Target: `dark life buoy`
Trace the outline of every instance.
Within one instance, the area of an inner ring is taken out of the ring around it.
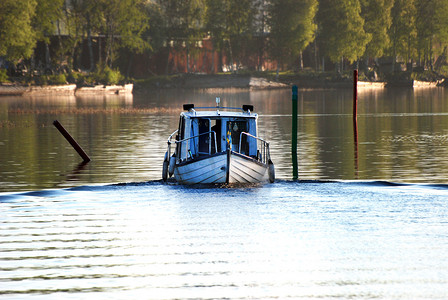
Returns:
[[[176,157],[173,155],[170,157],[168,171],[169,177],[173,176],[174,172],[174,169],[176,161]]]
[[[166,182],[168,178],[168,169],[169,165],[168,154],[166,151],[164,161],[163,160],[162,177],[163,181]]]
[[[273,163],[270,159],[268,162],[268,171],[269,179],[270,183],[274,183],[275,181],[275,168]]]

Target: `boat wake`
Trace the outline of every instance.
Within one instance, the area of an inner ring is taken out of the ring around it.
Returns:
[[[437,190],[448,191],[448,184],[432,183],[404,183],[388,181],[352,181],[330,180],[288,180],[277,179],[275,183],[271,184],[263,183],[234,183],[183,185],[178,183],[173,179],[169,179],[166,183],[161,180],[155,180],[140,182],[115,183],[99,185],[88,185],[69,188],[19,192],[4,192],[0,193],[0,203],[22,198],[63,198],[69,195],[72,197],[78,193],[87,192],[100,192],[105,193],[117,191],[122,192],[128,190],[138,191],[139,188],[146,191],[149,188],[159,188],[181,190],[202,190],[209,189],[223,190],[228,189],[232,190],[245,189],[277,189],[286,191],[299,188],[304,191],[311,187],[314,191],[317,187],[323,193],[339,188],[352,188],[359,189],[360,193],[367,189],[369,190],[377,188],[380,190],[384,188],[388,188],[432,190]],[[325,186],[333,186],[330,188]]]

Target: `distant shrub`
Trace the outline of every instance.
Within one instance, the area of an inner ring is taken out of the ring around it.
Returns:
[[[78,81],[81,76],[81,74],[79,73],[74,72],[70,72],[66,77],[67,82],[73,84],[79,83],[78,82]]]
[[[440,69],[439,73],[440,71],[440,75],[441,74],[446,77],[448,77],[448,65],[443,65]]]
[[[122,80],[124,79],[119,70],[117,69],[111,69],[111,68],[107,66],[103,68],[102,69],[101,67],[97,73],[97,81],[106,84],[113,84],[111,85],[117,84]]]
[[[48,85],[48,77],[47,75],[44,75],[40,76],[34,76],[31,83],[33,84],[33,80],[35,85],[44,86]]]
[[[3,82],[9,82],[8,76],[7,74],[7,70],[5,69],[0,69],[0,83]]]
[[[50,75],[48,80],[50,84],[58,85],[62,85],[67,84],[66,74],[58,74],[56,75]]]

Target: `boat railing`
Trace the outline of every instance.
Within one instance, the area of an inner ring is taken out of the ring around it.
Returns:
[[[257,144],[257,159],[261,162],[266,164],[269,162],[270,158],[270,154],[269,143],[261,138],[258,137],[253,135],[246,132],[241,132],[239,141],[239,145],[238,152],[241,153],[241,150],[242,136],[245,135],[249,138],[253,138],[254,139],[259,143],[260,143],[260,147],[259,148]]]
[[[214,131],[209,131],[204,133],[203,133],[186,138],[175,142],[176,144],[180,144],[182,148],[183,143],[192,139],[198,138],[201,136],[209,134],[211,136],[213,133],[214,146],[215,146],[213,150],[213,148],[209,146],[209,149],[207,154],[213,154],[217,152],[217,143],[216,132]],[[185,157],[181,157],[179,152],[179,159],[181,160],[185,160],[189,158],[193,158],[193,154],[191,152],[189,148],[188,151],[185,151]],[[195,142],[193,145],[195,147],[195,151],[193,152],[197,155],[198,153],[199,155],[198,146]],[[171,137],[176,133],[174,133],[169,137],[168,148],[169,148],[168,152],[170,155],[170,148],[171,140],[170,142]],[[177,151],[180,152],[182,151]]]
[[[168,151],[167,149],[168,154],[168,158],[171,157],[171,144],[172,144],[171,140],[174,135],[179,131],[177,130],[175,130],[169,137],[167,142],[168,146]]]

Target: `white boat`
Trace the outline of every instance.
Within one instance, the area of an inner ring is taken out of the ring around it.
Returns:
[[[168,137],[168,148],[164,158],[162,176],[164,181],[173,176],[178,183],[185,184],[243,183],[252,183],[275,182],[275,172],[273,163],[270,158],[269,143],[257,136],[257,123],[258,115],[254,113],[252,105],[245,105],[241,108],[219,107],[220,98],[216,98],[217,107],[203,107],[195,108],[193,104],[183,104],[184,112],[180,113],[179,128]],[[172,154],[173,144],[175,149]]]

